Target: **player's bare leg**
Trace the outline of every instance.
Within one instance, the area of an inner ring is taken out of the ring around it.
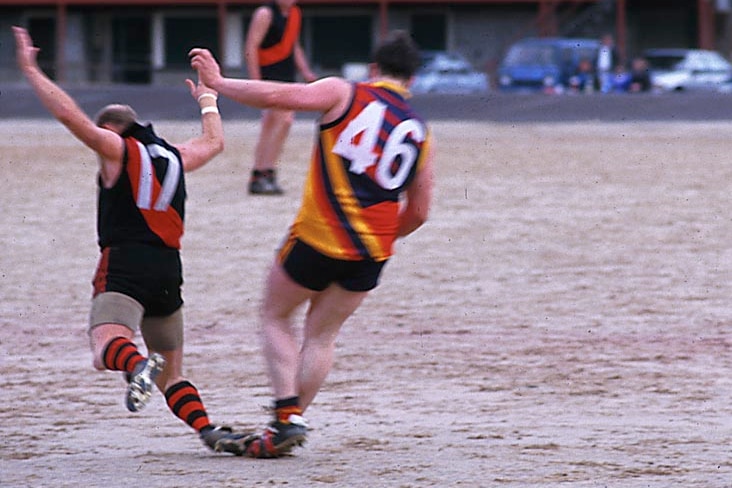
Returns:
[[[263,348],[272,387],[275,398],[285,398],[299,395],[298,375],[299,365],[299,346],[291,318],[296,309],[316,293],[303,287],[293,281],[279,264],[274,263],[269,273],[261,312]]]
[[[119,371],[126,373],[128,384],[125,401],[128,409],[133,412],[141,410],[150,399],[156,379],[162,372],[165,366],[165,359],[159,354],[152,352],[148,358],[143,357],[132,340],[134,336],[134,332],[126,326],[120,324],[108,323],[98,325],[90,330],[90,342],[93,354],[93,364],[96,369]]]
[[[276,175],[276,168],[295,116],[293,111],[270,109],[262,111],[260,134],[255,148],[255,160],[249,184],[249,193],[254,194],[276,195],[283,193],[277,182]]]
[[[303,443],[307,433],[307,423],[301,415],[315,396],[331,368],[336,338],[343,323],[356,309],[366,296],[367,292],[349,292],[336,285],[331,286],[322,292],[313,292],[297,284],[289,278],[281,266],[275,265],[270,272],[262,314],[264,348],[275,397],[275,419],[264,433],[257,437],[247,439],[245,455],[253,457],[277,457],[287,453],[294,447]],[[307,300],[311,300],[305,323],[302,349],[298,353],[298,346],[291,321],[291,317],[296,308]]]
[[[295,310],[316,293],[293,282],[280,265],[275,262],[269,273],[261,312],[263,348],[275,400],[274,419],[262,433],[248,438],[239,443],[243,455],[259,458],[269,458],[282,456],[290,452],[293,447],[300,445],[305,442],[307,431],[307,423],[303,417],[298,398],[299,346],[291,318]],[[231,443],[226,443],[227,448],[232,449]]]
[[[354,292],[346,290],[337,285],[333,285],[313,297],[310,308],[306,316],[302,349],[300,353],[299,392],[300,405],[303,411],[308,407],[319,390],[332,367],[336,340],[342,325],[346,320],[361,304],[368,292]]]
[[[92,350],[92,359],[94,368],[98,370],[103,370],[108,369],[105,364],[104,359],[104,355],[105,349],[112,340],[118,337],[122,337],[131,341],[134,336],[134,332],[126,326],[118,324],[102,324],[93,328],[89,333],[91,352]]]

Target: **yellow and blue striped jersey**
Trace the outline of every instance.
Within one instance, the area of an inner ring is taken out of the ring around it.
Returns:
[[[407,101],[408,92],[399,86],[383,82],[355,84],[353,99],[348,109],[339,119],[319,126],[318,140],[313,152],[301,208],[291,230],[293,235],[325,255],[338,259],[383,261],[391,256],[399,225],[400,196],[421,168],[421,163],[426,155],[430,138],[426,125],[415,113]]]

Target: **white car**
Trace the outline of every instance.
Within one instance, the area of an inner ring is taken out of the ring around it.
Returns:
[[[429,51],[423,53],[422,66],[416,74],[410,90],[412,94],[431,93],[466,94],[477,93],[484,93],[489,91],[489,83],[487,74],[476,70],[472,66],[465,58],[458,54],[439,51]]]
[[[644,51],[643,56],[648,62],[651,81],[655,90],[664,91],[709,90],[718,90],[732,79],[732,64],[716,51],[693,49],[658,48]]]

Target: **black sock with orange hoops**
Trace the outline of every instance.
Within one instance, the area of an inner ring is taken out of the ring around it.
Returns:
[[[102,360],[106,369],[114,371],[121,371],[131,373],[139,363],[145,359],[136,346],[131,340],[120,336],[109,341],[102,355]]]
[[[290,415],[302,415],[302,410],[299,406],[299,396],[295,396],[275,401],[274,407],[276,420],[281,423],[288,424]]]
[[[187,380],[183,380],[168,388],[165,393],[166,401],[171,411],[184,422],[196,431],[201,432],[213,427],[211,425],[206,411],[196,387]]]

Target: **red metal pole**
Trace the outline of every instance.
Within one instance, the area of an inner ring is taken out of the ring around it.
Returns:
[[[546,0],[540,0],[538,7],[538,15],[537,24],[539,35],[543,37],[548,35],[547,29],[545,25],[547,14],[547,9]]]
[[[379,0],[379,36],[382,40],[389,32],[389,0]]]
[[[698,0],[698,23],[699,37],[698,41],[700,49],[714,49],[714,9],[709,0]]]
[[[557,26],[555,14],[557,0],[540,0],[538,6],[539,10],[537,22],[537,28],[541,37],[552,36],[557,35]]]
[[[383,39],[387,35],[388,31],[388,0],[381,0],[379,4],[380,28],[380,37]]]
[[[627,28],[626,5],[626,0],[617,0],[616,5],[616,46],[622,63],[627,62]]]

